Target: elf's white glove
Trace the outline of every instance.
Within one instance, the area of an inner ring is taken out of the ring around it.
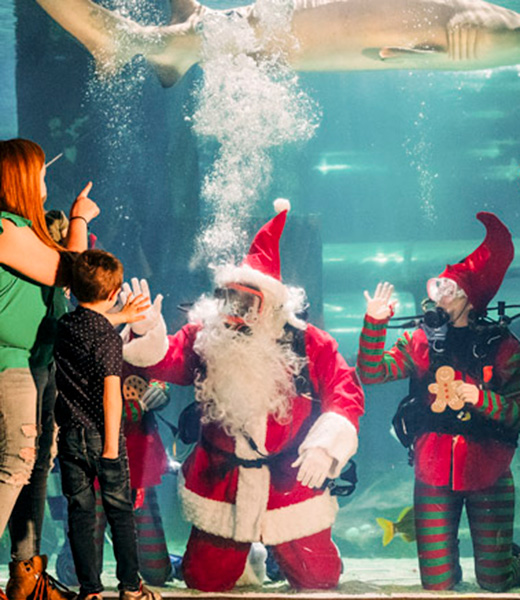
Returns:
[[[373,298],[369,295],[368,291],[364,291],[364,295],[367,302],[366,314],[370,317],[377,320],[388,320],[394,313],[396,302],[391,302],[390,299],[394,290],[394,286],[387,282],[382,283],[378,283]]]
[[[140,399],[140,404],[145,412],[160,410],[167,406],[170,400],[169,394],[158,385],[151,384]]]
[[[141,294],[150,301],[151,307],[144,313],[145,318],[130,325],[131,329],[136,335],[143,336],[157,326],[161,320],[161,313],[163,296],[159,293],[152,304],[149,287],[147,280],[143,279],[131,278],[132,287],[126,282],[123,283],[119,299],[124,305],[131,293],[134,297]]]
[[[312,488],[321,488],[325,480],[331,471],[334,459],[322,448],[316,447],[312,447],[304,451],[292,465],[294,467],[300,467],[296,478],[303,485]]]
[[[480,392],[479,388],[475,385],[470,383],[460,382],[456,389],[456,395],[466,403],[475,405],[478,403],[480,396]]]

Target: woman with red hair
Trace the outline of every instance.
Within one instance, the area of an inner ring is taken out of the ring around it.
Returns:
[[[45,572],[47,558],[39,555],[39,550],[47,474],[50,464],[50,451],[46,464],[34,470],[38,449],[37,391],[30,367],[30,360],[50,321],[52,294],[48,293],[49,287],[67,285],[72,250],[79,252],[87,249],[87,225],[99,212],[97,205],[87,196],[93,184],[88,184],[73,203],[70,213],[70,226],[65,249],[52,240],[46,227],[44,205],[47,196],[45,155],[40,146],[29,140],[13,139],[0,142],[0,446],[0,537],[9,521],[13,561],[10,565],[10,578],[6,590],[9,600],[23,600],[33,592],[36,586],[45,587],[49,600],[62,600],[64,596],[53,584]],[[29,484],[31,489],[24,499],[24,510],[14,510],[22,489]]]

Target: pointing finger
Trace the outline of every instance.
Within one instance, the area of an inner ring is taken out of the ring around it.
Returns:
[[[93,186],[93,182],[89,181],[91,182],[88,182],[84,189],[80,192],[79,197],[87,197]]]

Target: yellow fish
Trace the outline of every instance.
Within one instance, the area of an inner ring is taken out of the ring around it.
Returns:
[[[392,540],[397,533],[407,542],[412,542],[416,540],[414,508],[410,506],[405,508],[400,514],[396,522],[393,522],[387,519],[381,518],[376,518],[377,522],[383,530],[383,546],[387,546]]]

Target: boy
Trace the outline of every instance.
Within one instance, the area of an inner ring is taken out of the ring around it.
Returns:
[[[60,428],[58,448],[63,490],[68,502],[69,538],[80,587],[79,600],[100,600],[103,587],[101,581],[101,560],[95,542],[95,503],[94,480],[99,480],[104,509],[112,531],[114,553],[116,558],[120,600],[160,600],[160,595],[146,588],[139,578],[135,527],[133,514],[126,447],[121,427],[122,401],[121,394],[122,340],[113,326],[123,322],[134,322],[145,318],[143,313],[148,307],[147,300],[140,296],[129,298],[120,313],[107,315],[116,302],[123,279],[123,267],[118,259],[105,251],[93,249],[81,253],[74,264],[71,289],[80,304],[74,312],[64,315],[59,322],[55,352],[58,394],[56,409],[56,420]]]

